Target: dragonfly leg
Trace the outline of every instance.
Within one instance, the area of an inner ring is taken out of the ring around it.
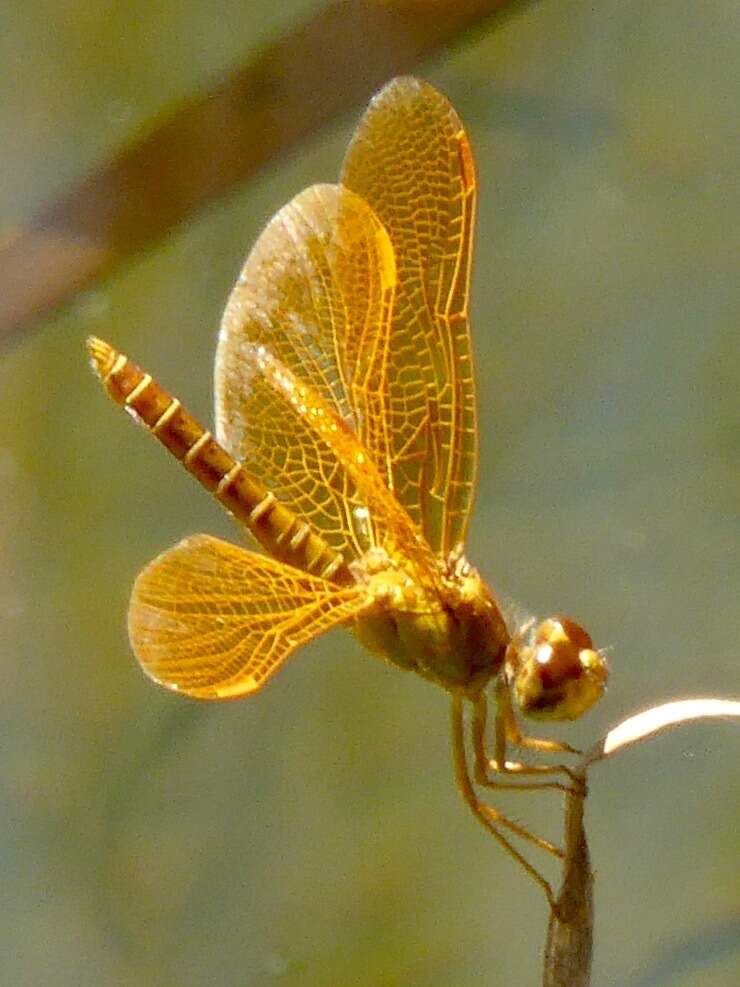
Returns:
[[[497,708],[495,723],[495,755],[492,759],[487,755],[485,738],[488,715],[488,703],[484,691],[475,698],[472,731],[476,782],[487,787],[529,790],[534,789],[549,789],[569,792],[572,787],[557,781],[546,781],[517,783],[512,776],[550,776],[564,773],[574,782],[578,781],[572,770],[564,764],[545,765],[507,760],[507,746],[511,739],[511,729],[517,727],[508,689],[504,683],[498,683],[496,692]],[[489,771],[494,772],[500,778],[490,779]]]
[[[506,828],[521,838],[526,840],[562,859],[564,853],[552,844],[531,833],[524,827],[514,822],[492,807],[479,801],[469,775],[465,745],[463,709],[463,697],[459,694],[453,694],[451,712],[451,728],[452,744],[457,785],[463,799],[476,817],[501,845],[523,868],[542,889],[551,908],[555,909],[555,899],[551,885],[547,880],[514,846],[501,829]]]
[[[496,697],[499,713],[504,718],[505,724],[506,738],[509,743],[519,747],[543,753],[568,753],[578,755],[581,751],[562,741],[534,737],[522,734],[514,711],[509,684],[500,677],[496,684]]]
[[[506,753],[508,744],[540,753],[561,753],[580,754],[578,750],[565,742],[555,740],[525,736],[521,733],[513,705],[509,684],[504,679],[498,679],[495,694],[497,706],[495,729],[495,756],[491,764],[491,770],[502,770],[500,766],[505,765],[503,770],[516,773],[564,773],[580,787],[580,777],[567,765],[560,763],[552,765],[535,765],[525,761],[519,765],[515,762],[506,762]]]

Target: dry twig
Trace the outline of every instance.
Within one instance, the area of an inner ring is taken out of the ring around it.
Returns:
[[[593,934],[593,879],[583,821],[587,770],[596,762],[609,758],[635,744],[655,737],[668,728],[703,719],[718,718],[740,718],[740,701],[710,698],[669,702],[629,717],[611,730],[585,753],[576,769],[584,787],[568,794],[565,823],[566,852],[561,891],[549,923],[544,960],[543,987],[587,987],[590,983],[590,969]]]

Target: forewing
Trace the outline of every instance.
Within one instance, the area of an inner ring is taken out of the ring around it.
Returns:
[[[373,530],[366,520],[367,506],[336,455],[255,371],[255,355],[259,346],[318,396],[356,435],[383,472],[389,461],[385,373],[395,270],[392,249],[385,230],[363,200],[340,186],[318,185],[305,190],[276,214],[254,246],[227,304],[222,323],[215,368],[217,435],[230,452],[249,466],[279,498],[317,529],[336,550],[357,558],[373,544]]]
[[[364,591],[357,587],[340,589],[274,560],[205,535],[198,535],[187,538],[155,559],[137,576],[129,609],[129,636],[135,653],[145,672],[158,683],[196,698],[216,700],[241,697],[258,691],[296,649],[330,628],[348,621],[366,604]]]
[[[434,551],[446,552],[463,540],[474,491],[477,465],[476,399],[468,321],[468,297],[475,204],[475,179],[472,152],[459,117],[444,97],[430,86],[410,77],[394,79],[374,98],[357,129],[346,155],[341,181],[367,202],[390,235],[396,263],[397,285],[393,309],[388,373],[392,472],[395,494],[424,532]]]
[[[278,361],[265,346],[249,343],[251,375],[250,387],[262,395],[265,402],[271,398],[275,403],[275,412],[281,414],[287,423],[292,416],[301,422],[290,427],[290,431],[305,433],[304,444],[311,442],[316,449],[326,450],[340,467],[344,486],[352,489],[352,495],[342,498],[342,504],[348,513],[346,531],[354,531],[357,542],[365,539],[369,545],[383,547],[394,560],[409,563],[414,567],[414,579],[430,588],[438,583],[439,568],[430,548],[418,528],[387,486],[371,455],[348,424],[338,417],[328,402]]]

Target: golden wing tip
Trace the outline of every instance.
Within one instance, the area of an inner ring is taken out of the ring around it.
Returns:
[[[226,684],[215,688],[215,692],[218,698],[225,700],[245,697],[256,692],[266,683],[267,679],[265,678],[259,681],[250,675],[250,677],[241,679],[232,685]]]
[[[206,686],[194,687],[182,684],[170,678],[164,679],[155,674],[141,662],[140,663],[147,677],[171,692],[192,699],[202,701],[225,701],[243,698],[251,695],[260,690],[266,683],[270,676],[259,679],[252,677],[237,679],[234,683],[214,684]]]

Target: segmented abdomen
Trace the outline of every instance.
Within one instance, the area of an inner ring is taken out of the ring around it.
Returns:
[[[273,557],[306,571],[338,583],[350,584],[353,578],[342,556],[331,548],[311,527],[277,499],[262,482],[251,474],[221,446],[215,438],[168,392],[147,373],[104,341],[91,336],[87,343],[93,367],[110,397],[134,415],[236,519],[245,525]]]

